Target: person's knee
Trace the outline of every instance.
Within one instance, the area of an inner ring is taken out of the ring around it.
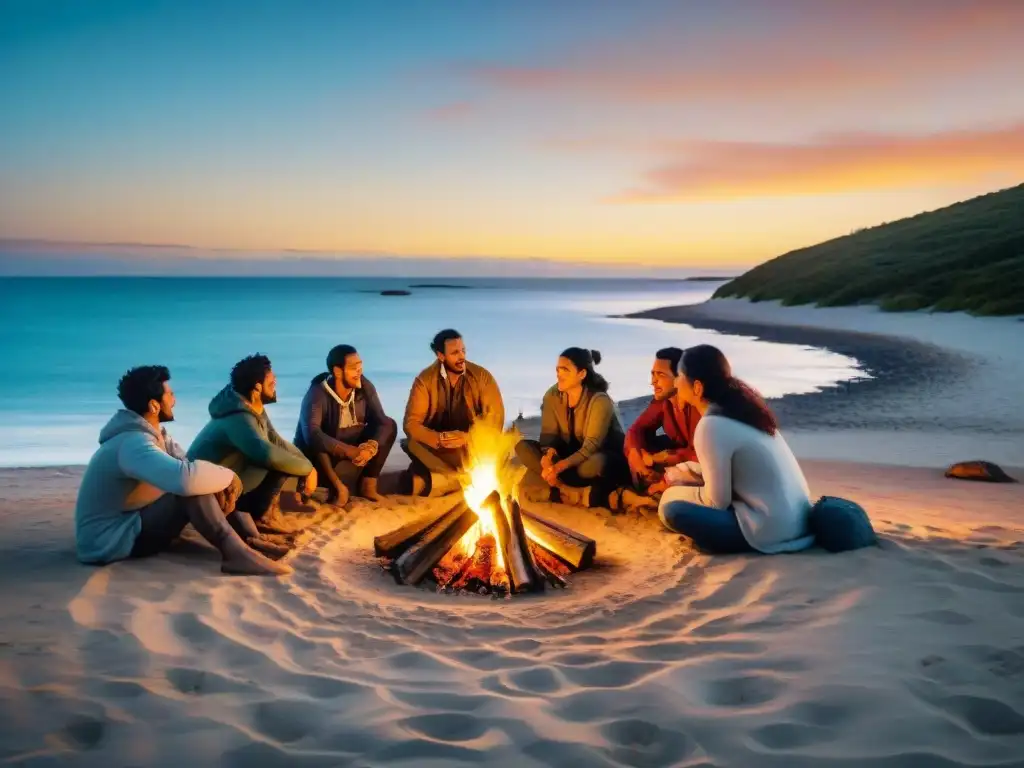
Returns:
[[[387,417],[381,426],[379,433],[380,437],[378,441],[379,444],[378,449],[389,448],[394,444],[398,431],[398,426],[396,420]]]
[[[534,441],[523,439],[518,442],[515,447],[515,453],[517,458],[522,462],[526,463],[535,454],[535,445]]]
[[[659,505],[659,517],[665,527],[677,533],[689,535],[693,529],[694,509],[692,505],[684,501],[672,501]]]
[[[607,458],[605,454],[595,454],[577,466],[577,473],[580,478],[586,480],[593,480],[603,476],[607,467]]]

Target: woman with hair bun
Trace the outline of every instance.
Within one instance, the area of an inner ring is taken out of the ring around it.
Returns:
[[[608,394],[608,382],[594,369],[601,359],[599,351],[573,347],[562,352],[556,364],[556,384],[545,393],[541,409],[541,432],[539,441],[521,440],[515,451],[528,470],[524,489],[533,500],[555,500],[578,506],[600,506],[606,504],[609,490],[628,480],[628,470],[623,453],[624,431],[614,403]]]
[[[661,487],[664,491],[659,504],[659,515],[666,528],[690,537],[698,548],[718,553],[759,552],[770,554],[806,549],[814,542],[807,525],[811,504],[807,482],[797,461],[778,428],[777,420],[762,398],[752,387],[732,375],[730,364],[722,352],[709,344],[688,348],[679,361],[675,384],[680,405],[688,402],[703,415],[695,430],[694,442],[698,463],[685,463],[668,469]]]

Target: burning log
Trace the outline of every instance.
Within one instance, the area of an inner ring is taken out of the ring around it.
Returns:
[[[566,586],[566,578],[571,572],[571,568],[555,556],[546,550],[535,542],[530,541],[530,550],[538,566],[549,579],[558,586]]]
[[[490,588],[491,575],[495,565],[496,542],[493,536],[488,534],[480,537],[475,550],[465,567],[460,572],[458,576],[450,585],[453,590],[465,589],[469,591],[478,591],[482,588],[488,592]]]
[[[524,525],[531,538],[566,562],[575,570],[580,570],[591,566],[596,552],[596,542],[592,539],[540,516],[524,508],[522,512]]]
[[[424,532],[418,540],[410,546],[394,561],[394,573],[400,582],[408,584],[417,584],[431,569],[465,534],[477,521],[476,515],[462,500]]]
[[[459,499],[452,505],[438,512],[433,512],[420,517],[388,533],[374,537],[375,556],[396,559],[402,554],[426,531],[440,520],[461,505],[463,501]]]
[[[447,586],[451,581],[457,577],[461,570],[468,560],[467,556],[461,551],[457,547],[453,547],[438,563],[433,570],[432,575],[440,590]]]
[[[492,570],[490,580],[490,587],[492,592],[508,593],[511,592],[510,580],[506,570],[496,565]]]

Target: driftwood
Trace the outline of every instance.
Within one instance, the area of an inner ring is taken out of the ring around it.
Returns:
[[[397,558],[416,542],[417,538],[441,519],[463,503],[461,497],[450,506],[437,512],[432,512],[417,518],[394,530],[374,538],[375,555],[378,557]]]
[[[416,585],[431,569],[465,534],[477,521],[476,515],[462,500],[424,532],[419,539],[395,560],[393,568],[396,578],[403,583]]]
[[[596,542],[592,539],[538,515],[527,509],[522,509],[524,527],[532,539],[563,560],[575,570],[579,570],[590,567],[596,554]]]

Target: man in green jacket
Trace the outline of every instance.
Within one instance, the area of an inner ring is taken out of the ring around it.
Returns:
[[[232,469],[242,482],[242,493],[236,505],[258,520],[275,506],[287,477],[304,478],[303,494],[311,495],[317,487],[317,472],[300,450],[280,436],[273,426],[264,406],[276,402],[276,378],[269,359],[263,355],[252,355],[238,362],[231,371],[230,383],[213,398],[209,406],[211,420],[196,437],[189,449],[188,457],[193,460],[206,460]]]

